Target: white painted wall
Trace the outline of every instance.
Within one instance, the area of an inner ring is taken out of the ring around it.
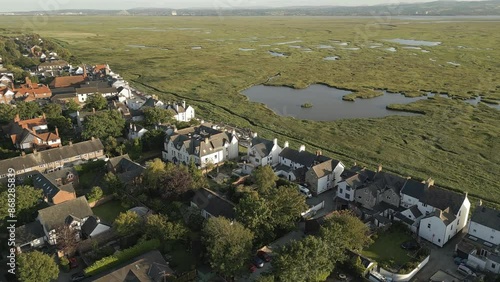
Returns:
[[[431,217],[423,218],[420,222],[419,233],[418,235],[422,238],[435,244],[441,247],[444,245],[445,241],[446,230],[447,228],[440,218],[434,216]]]
[[[471,235],[481,239],[487,241],[496,245],[500,245],[500,230],[495,230],[493,229],[477,223],[473,221],[470,221],[468,232]]]
[[[419,203],[419,201],[418,199],[405,194],[401,194],[401,206],[408,208]],[[425,214],[425,213],[426,212],[422,213]]]

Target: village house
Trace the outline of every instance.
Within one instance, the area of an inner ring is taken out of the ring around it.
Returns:
[[[72,168],[64,168],[59,170],[45,174],[37,173],[32,176],[32,182],[35,189],[39,189],[43,191],[44,200],[49,203],[56,205],[66,201],[76,199],[75,187],[78,183],[77,172]]]
[[[14,88],[13,79],[10,77],[6,75],[1,75],[0,78],[0,87]]]
[[[86,235],[92,234],[94,236],[102,233],[110,229],[108,225],[101,224],[97,218],[92,219],[93,213],[84,195],[81,197],[39,210],[37,220],[42,225],[44,233],[48,243],[54,246],[57,242],[57,238],[56,229],[61,226],[66,225],[75,230],[77,230],[77,234],[80,239],[84,238],[82,231],[88,219],[92,220],[86,228]]]
[[[129,140],[132,140],[140,138],[148,131],[147,129],[140,125],[133,124],[131,123],[129,128],[128,131],[128,136],[127,136]]]
[[[156,282],[171,281],[169,277],[174,277],[174,271],[169,267],[169,263],[165,261],[161,253],[157,250],[154,250],[141,255],[131,260],[125,265],[118,268],[114,268],[101,274],[99,274],[95,277],[91,280],[97,282],[122,281],[151,282]]]
[[[33,149],[40,150],[57,147],[61,146],[61,140],[59,136],[58,130],[56,127],[55,132],[51,132],[48,130],[48,126],[45,114],[41,117],[27,120],[21,120],[18,114],[9,125],[3,127],[2,130],[16,148],[22,150]]]
[[[250,142],[249,147],[247,151],[247,157],[248,165],[251,165],[253,167],[264,166],[269,165],[274,167],[279,164],[279,155],[283,149],[278,145],[278,139],[270,140],[264,139],[257,136],[257,133],[254,133]]]
[[[56,60],[54,61],[50,61],[42,63],[39,65],[38,66],[38,70],[39,72],[52,71],[61,70],[65,67],[69,67],[69,63],[63,60]]]
[[[16,250],[20,253],[30,251],[30,250],[44,246],[47,240],[43,227],[38,221],[36,221],[20,226],[16,227],[15,234],[15,240]]]
[[[235,132],[223,132],[204,125],[179,130],[175,130],[171,135],[167,136],[164,145],[164,149],[162,153],[163,160],[172,162],[176,164],[189,164],[192,160],[200,168],[204,168],[210,164],[216,165],[221,164],[228,160],[237,159],[239,150],[237,137]]]
[[[108,171],[116,175],[120,182],[126,185],[135,185],[141,182],[142,175],[146,168],[143,166],[131,160],[128,154],[123,155],[109,159],[107,163],[107,167]]]
[[[79,101],[78,97],[76,93],[76,88],[74,87],[66,87],[62,88],[56,88],[52,89],[52,94],[53,94],[50,100],[52,103],[56,103],[65,106],[68,102],[73,101],[77,103],[79,103]]]
[[[500,211],[484,206],[481,201],[472,214],[469,224],[468,233],[456,247],[457,255],[463,259],[467,259],[467,264],[473,268],[483,271],[487,271],[496,274],[500,274]]]
[[[190,120],[195,118],[195,111],[193,107],[189,105],[186,105],[186,101],[184,100],[180,103],[176,102],[172,103],[168,102],[165,108],[166,109],[171,112],[172,112],[173,116],[174,119],[180,122],[189,122]]]
[[[20,100],[27,102],[35,101],[41,99],[45,99],[47,100],[51,98],[52,92],[49,87],[45,85],[32,82],[29,77],[26,77],[25,83],[21,85],[16,89],[14,89],[15,94],[14,97],[15,99]]]
[[[462,194],[434,186],[434,181],[430,179],[424,182],[419,182],[409,178],[401,192],[401,207],[408,209],[412,209],[416,205],[421,215],[420,218],[412,219],[418,222],[418,235],[422,238],[436,245],[441,247],[466,226],[471,205],[466,193]],[[415,212],[407,212],[415,217]]]
[[[14,99],[15,92],[14,92],[9,88],[6,86],[1,86],[0,84],[0,104],[10,104]]]
[[[290,149],[288,142],[285,142],[284,147],[279,154],[279,165],[274,168],[276,175],[284,177],[288,180],[306,184],[313,195],[318,195],[336,187],[341,179],[341,175],[345,167],[341,162],[322,155],[321,151],[318,151],[314,154],[306,151],[304,145],[300,146],[299,150]]]
[[[232,221],[236,218],[235,209],[234,211],[235,204],[223,198],[216,193],[206,188],[201,188],[203,189],[196,190],[195,194],[191,201],[191,206],[197,208],[201,210],[201,214],[203,218],[207,219],[211,217],[224,217]]]
[[[6,181],[8,172],[10,168],[14,169],[17,175],[21,175],[25,173],[36,171],[43,173],[50,172],[75,162],[85,161],[104,158],[104,147],[100,140],[92,138],[94,139],[74,144],[70,143],[69,145],[30,154],[24,154],[21,156],[4,160],[0,160],[0,181]]]

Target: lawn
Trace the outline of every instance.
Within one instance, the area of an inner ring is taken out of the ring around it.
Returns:
[[[400,266],[410,261],[412,259],[407,255],[407,251],[400,247],[401,243],[412,239],[410,235],[402,231],[396,230],[389,230],[385,232],[380,234],[379,234],[378,238],[374,241],[374,243],[361,253],[365,256],[380,263],[384,263],[393,266]]]
[[[120,201],[116,200],[114,200],[94,208],[92,210],[96,216],[97,215],[103,222],[110,224],[112,224],[117,216],[122,212],[126,211],[127,209],[122,206]]]

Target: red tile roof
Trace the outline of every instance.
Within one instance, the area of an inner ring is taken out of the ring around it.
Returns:
[[[85,76],[83,75],[79,75],[77,76],[57,77],[51,82],[50,87],[53,88],[61,88],[73,86],[83,83],[85,80]]]

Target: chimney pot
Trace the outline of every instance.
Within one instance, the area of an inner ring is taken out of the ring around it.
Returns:
[[[73,142],[71,141],[69,141],[69,146],[72,146],[73,144]]]
[[[299,148],[299,152],[305,151],[305,145],[301,145]]]
[[[279,144],[278,143],[278,139],[276,138],[274,138],[273,143],[275,145]]]
[[[383,168],[381,163],[380,165],[379,163],[377,170],[377,172],[381,172]]]
[[[284,146],[284,148],[288,148],[289,146],[289,142],[287,141],[285,141]]]

